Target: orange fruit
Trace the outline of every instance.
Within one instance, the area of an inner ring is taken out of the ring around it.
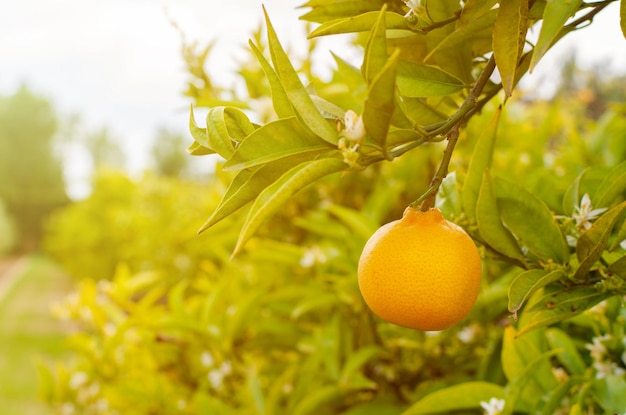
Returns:
[[[466,317],[475,303],[480,288],[481,266],[480,256],[473,241],[464,230],[457,225],[446,220],[437,208],[424,212],[408,206],[402,218],[382,226],[374,233],[365,245],[358,264],[358,284],[365,302],[374,313],[386,321],[408,328],[427,331],[443,330],[457,324]]]

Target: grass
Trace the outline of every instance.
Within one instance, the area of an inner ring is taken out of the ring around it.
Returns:
[[[26,258],[19,274],[13,276],[16,280],[4,297],[0,299],[0,410],[1,414],[49,415],[54,411],[38,399],[38,364],[43,364],[62,359],[68,355],[65,345],[65,327],[51,315],[50,308],[53,303],[63,298],[71,289],[72,281],[52,263],[44,257],[36,255]]]

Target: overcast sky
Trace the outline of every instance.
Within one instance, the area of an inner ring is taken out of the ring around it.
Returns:
[[[297,19],[304,11],[294,9],[305,1],[273,0],[224,0],[0,0],[0,95],[12,94],[21,84],[27,84],[33,91],[44,95],[52,101],[61,115],[79,114],[85,125],[94,128],[107,126],[112,135],[122,141],[132,167],[140,170],[146,162],[145,152],[160,126],[185,133],[189,100],[181,95],[187,79],[180,53],[180,35],[170,24],[174,20],[185,33],[187,40],[203,43],[217,40],[208,71],[218,83],[232,82],[236,56],[241,56],[250,34],[262,21],[261,3],[264,3],[281,39],[297,47],[306,45],[303,23]],[[618,3],[599,14],[597,23],[577,34],[570,35],[556,53],[550,53],[528,80],[535,82],[544,78],[554,63],[574,47],[578,52],[580,65],[590,66],[596,62],[605,62],[615,72],[626,73],[626,43],[619,29]],[[86,175],[85,167],[77,153],[72,161],[74,176]],[[341,53],[343,42],[334,39],[321,45]],[[72,191],[77,195],[86,190],[79,185]]]

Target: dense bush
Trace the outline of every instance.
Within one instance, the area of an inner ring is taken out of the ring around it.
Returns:
[[[624,220],[626,180],[624,104],[611,104],[599,119],[588,117],[584,107],[568,99],[529,103],[496,96],[503,86],[479,76],[488,88],[479,101],[466,100],[468,83],[493,63],[479,59],[492,42],[484,42],[487,25],[462,31],[445,21],[420,20],[431,16],[402,6],[379,13],[382,1],[364,1],[358,18],[326,23],[325,30],[358,29],[369,32],[363,73],[340,60],[331,83],[321,83],[302,65],[298,74],[311,81],[316,111],[329,118],[311,120],[311,107],[302,108],[304,87],[296,82],[270,29],[269,61],[261,44],[255,50],[270,83],[256,70],[241,71],[251,89],[247,97],[234,98],[230,107],[212,106],[204,128],[191,121],[193,155],[217,152],[226,159],[211,182],[183,196],[179,182],[156,187],[152,178],[136,184],[123,179],[103,193],[120,194],[97,200],[98,185],[92,199],[59,215],[53,227],[59,243],[50,243],[67,265],[76,254],[71,236],[93,227],[99,240],[83,254],[90,260],[76,274],[97,277],[99,268],[111,273],[111,279],[88,279],[55,311],[81,328],[70,341],[78,354],[73,363],[43,372],[45,397],[63,413],[100,414],[343,414],[510,413],[621,413],[626,407],[626,347],[623,340],[626,313],[620,303],[624,295],[626,226]],[[483,254],[483,285],[476,305],[466,322],[443,332],[418,332],[390,325],[374,317],[363,303],[356,284],[356,265],[362,246],[379,225],[397,217],[419,195],[429,191],[431,178],[439,174],[438,161],[457,130],[458,145],[435,201],[448,218],[462,225],[472,236]],[[424,124],[451,127],[408,150],[422,125],[400,128],[390,114],[380,123],[370,120],[368,129],[388,128],[392,141],[363,141],[364,150],[342,139],[332,148],[323,143],[307,158],[299,146],[319,139],[306,128],[318,128],[332,139],[328,125],[346,127],[340,113],[348,108],[376,115],[396,105],[395,88],[380,92],[378,80],[393,80],[385,45],[396,44],[405,59],[422,59],[429,47],[440,53],[440,66],[450,65],[465,82],[443,96],[403,100],[407,116],[422,115]],[[344,160],[341,171],[325,176],[295,195],[284,193],[302,164],[319,167],[318,160]],[[203,234],[187,244],[170,243],[193,233],[180,232],[208,211],[226,213],[221,221],[211,218]],[[226,98],[208,82],[192,84],[188,93],[205,106],[218,105]],[[265,101],[271,93],[275,112],[258,117],[266,124],[253,123],[237,105]],[[263,141],[278,137],[291,144],[286,157],[269,144],[252,148],[242,145],[254,134]],[[465,10],[485,19],[496,19],[492,1],[464,2]],[[328,13],[343,11],[323,1],[314,3],[308,19],[327,22]],[[461,37],[472,47],[460,53],[476,66],[463,66],[448,43]],[[517,64],[527,70],[533,50],[502,72],[511,76],[503,88],[512,88]],[[553,24],[553,5],[534,1],[531,17],[536,20],[544,9]],[[460,3],[444,0],[432,6],[438,18]],[[203,80],[203,55],[190,61],[194,75]],[[187,269],[173,266],[180,255],[192,258]],[[428,37],[422,49],[410,49],[422,36]],[[380,16],[387,16],[394,29],[386,31]],[[383,100],[385,108],[372,106],[372,97]],[[150,189],[165,189],[157,199]],[[112,215],[101,214],[116,203]],[[443,25],[445,34],[428,25]],[[115,256],[88,254],[111,251]],[[299,142],[293,131],[305,134]],[[284,135],[272,136],[273,127]]]
[[[94,176],[92,194],[86,199],[55,213],[48,222],[44,247],[68,272],[78,278],[110,279],[119,263],[124,263],[133,273],[145,270],[162,270],[164,277],[179,279],[194,274],[200,261],[211,257],[215,253],[207,252],[205,247],[209,238],[221,238],[222,231],[218,230],[212,235],[197,237],[197,230],[201,224],[196,213],[212,209],[218,201],[220,188],[219,183],[212,189],[207,189],[205,184],[190,182],[148,174],[139,180],[133,181],[121,172],[102,170]]]

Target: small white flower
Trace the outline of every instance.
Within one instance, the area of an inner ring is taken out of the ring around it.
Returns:
[[[470,343],[475,339],[477,332],[477,327],[474,325],[469,325],[471,326],[467,326],[457,333],[457,336],[459,340],[463,343]]]
[[[559,383],[562,383],[568,380],[569,376],[566,370],[561,367],[552,367],[552,372],[555,377]]]
[[[228,361],[224,361],[226,362],[223,362],[219,369],[225,376],[231,374],[232,372],[232,364]]]
[[[321,264],[326,262],[327,260],[326,256],[322,250],[319,247],[315,246],[307,249],[304,254],[300,261],[300,265],[305,268],[309,268],[313,266],[317,263]]]
[[[417,10],[418,11],[423,7],[421,3],[421,0],[406,0],[404,1],[405,5],[409,8],[409,11],[405,14],[405,18],[409,17],[414,14],[417,14]]]
[[[596,370],[596,379],[601,379],[613,375],[621,376],[626,372],[623,368],[619,367],[615,362],[594,362],[593,366]]]
[[[62,405],[60,409],[60,413],[63,415],[72,415],[76,412],[75,409],[74,405],[70,403],[66,403]]]
[[[577,227],[582,230],[588,230],[591,226],[591,221],[597,218],[599,215],[607,210],[607,208],[593,209],[592,207],[590,198],[588,194],[585,194],[581,200],[580,206],[575,206],[576,211],[572,216],[575,222]]]
[[[355,112],[351,110],[346,110],[344,117],[344,123],[343,136],[347,139],[358,144],[362,142],[365,136],[365,127],[361,116],[360,116]]]
[[[88,382],[89,378],[87,374],[83,372],[75,372],[71,377],[69,383],[70,388],[73,389],[77,389],[84,385]]]
[[[601,317],[605,316],[608,304],[607,304],[606,300],[604,300],[594,306],[586,311],[585,313],[587,314],[594,315]],[[608,337],[605,338],[608,339]]]
[[[608,351],[606,347],[603,343],[603,341],[609,340],[610,336],[608,335],[602,335],[604,336],[596,337],[592,337],[592,344],[585,344],[585,348],[590,351],[590,356],[596,361],[600,361],[604,359],[605,355],[607,355]]]
[[[110,322],[107,322],[103,327],[103,332],[107,337],[111,337],[115,334],[117,330],[117,326],[114,324]]]
[[[209,351],[204,351],[201,355],[201,361],[202,365],[206,367],[210,367],[214,365],[215,361],[212,355]]]
[[[480,402],[480,406],[484,409],[486,415],[499,415],[503,411],[505,404],[505,400],[501,399],[494,398],[489,399],[489,402],[483,402],[485,401]]]
[[[222,386],[224,377],[224,374],[218,369],[214,369],[209,372],[207,376],[210,383],[213,388],[218,389]]]
[[[624,240],[619,244],[622,249],[626,250],[626,239]]]

